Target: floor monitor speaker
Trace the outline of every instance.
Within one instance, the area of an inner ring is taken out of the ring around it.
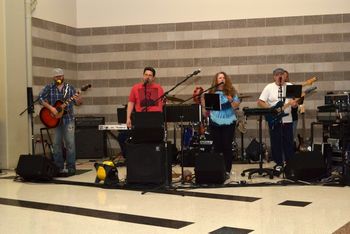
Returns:
[[[195,162],[195,175],[196,183],[199,184],[222,184],[225,180],[225,166],[224,159],[223,155],[217,153],[209,152],[198,152],[196,153]]]
[[[327,176],[327,169],[326,165],[325,160],[321,152],[315,151],[308,152],[302,152],[296,153],[292,159],[290,159],[285,168],[285,175],[287,179],[295,180],[310,181],[316,181],[321,179]]]
[[[25,180],[30,180],[47,181],[52,180],[52,178],[56,176],[58,172],[57,168],[52,161],[47,158],[47,157],[39,155],[20,155],[18,163],[16,169],[16,173]]]
[[[150,143],[141,144],[127,143],[126,147],[127,153],[127,159],[126,163],[127,167],[127,184],[161,184],[165,182],[165,171],[167,171],[170,180],[171,182],[171,155],[170,148],[168,148],[168,155],[167,166],[165,166],[165,153],[164,144],[160,144]]]

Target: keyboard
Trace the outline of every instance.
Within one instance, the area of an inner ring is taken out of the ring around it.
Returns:
[[[128,130],[127,125],[125,124],[115,124],[113,125],[100,125],[98,126],[98,130]]]

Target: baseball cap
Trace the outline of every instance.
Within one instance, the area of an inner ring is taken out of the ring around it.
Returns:
[[[273,70],[273,74],[274,76],[285,72],[286,71],[282,68],[275,68],[277,69]]]
[[[59,68],[54,68],[52,72],[52,76],[54,77],[59,76],[63,76],[64,74],[64,73],[63,69]]]

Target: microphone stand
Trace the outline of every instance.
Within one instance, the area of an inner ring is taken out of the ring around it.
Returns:
[[[165,158],[165,178],[164,187],[168,189],[169,188],[171,187],[171,184],[168,172],[168,163],[169,165],[168,159],[168,155],[167,130],[167,122],[166,105],[166,101],[167,97],[171,91],[172,91],[185,82],[190,78],[196,75],[201,71],[198,70],[186,76],[184,80],[181,81],[174,86],[169,90],[167,91],[162,95],[153,101],[156,103],[161,100],[163,101],[164,105],[163,104],[164,114],[164,137],[163,142],[164,140]],[[183,177],[183,168],[182,170],[182,179]],[[141,193],[144,194],[145,192]]]
[[[182,119],[184,118],[181,118],[181,155],[180,159],[181,163],[181,182],[183,185],[185,181],[184,174],[184,165],[183,167],[184,161],[184,145],[183,134],[184,134],[183,130],[183,126]],[[180,104],[182,104],[196,97],[198,97],[202,95],[202,94],[223,84],[223,82],[222,82],[218,84],[210,87],[189,98],[185,100]]]
[[[283,118],[280,118],[279,123],[280,132],[281,146],[280,146],[282,149],[282,167],[284,168],[286,166],[284,165],[285,159],[285,154],[283,144]],[[279,84],[278,97],[279,101],[283,102],[284,103],[283,93],[282,84],[282,77],[280,77],[279,80]],[[262,150],[262,146],[260,146],[260,150]],[[283,174],[284,173],[284,169],[283,168],[282,170]],[[280,108],[283,108],[283,104],[282,107]]]
[[[147,87],[148,81],[146,80],[143,85],[144,87],[145,102],[146,106],[145,105],[145,109],[143,109],[144,112],[148,112],[149,101],[147,97]]]
[[[32,155],[35,155],[35,149],[34,132],[34,128],[33,113],[35,112],[34,109],[34,104],[39,101],[40,97],[33,101],[32,90],[32,88],[31,87],[27,87],[27,107],[18,115],[21,116],[26,112],[28,112],[30,118],[31,130],[31,135],[32,151]]]
[[[223,82],[222,82],[218,84],[210,87],[195,95],[185,100],[180,104],[182,104],[196,97],[200,96],[204,93],[219,86],[223,84]]]

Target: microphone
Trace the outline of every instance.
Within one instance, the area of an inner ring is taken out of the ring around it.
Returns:
[[[196,70],[191,74],[195,75],[199,74],[201,71],[202,70],[198,69]]]
[[[146,86],[148,84],[149,80],[147,79],[146,79],[143,84],[143,86]]]
[[[225,83],[224,82],[223,80],[222,82],[221,82],[214,86],[215,87],[217,87]]]
[[[185,77],[189,78],[200,73],[201,71],[202,70],[198,69],[196,70],[190,74]]]
[[[91,84],[87,84],[85,85],[84,85],[81,87],[81,91],[86,91],[89,87],[90,89],[92,85]]]

